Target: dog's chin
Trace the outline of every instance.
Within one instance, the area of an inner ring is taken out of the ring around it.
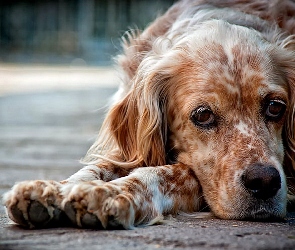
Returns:
[[[246,210],[242,210],[241,215],[241,219],[245,220],[256,221],[281,221],[285,219],[287,211],[286,207],[287,209],[286,199],[282,192],[281,192],[274,197],[266,200],[253,199],[250,199],[249,202],[244,205],[245,209]]]
[[[227,212],[225,208],[223,211],[214,212],[215,216],[216,216],[222,219],[236,220],[259,221],[269,221],[267,222],[281,221],[285,220],[286,216],[286,203],[282,202],[275,201],[275,199],[271,199],[266,201],[262,201],[253,199],[240,205],[240,207],[232,206],[236,209]]]
[[[285,220],[286,213],[277,211],[273,211],[265,209],[256,209],[258,210],[244,211],[243,213],[239,214],[228,214],[225,216],[221,216],[215,215],[218,217],[222,219],[233,220],[254,221],[275,222],[277,222]]]
[[[240,220],[255,221],[269,221],[267,222],[283,221],[285,218],[285,213],[283,212],[279,213],[279,211],[273,211],[262,208],[259,209],[251,211],[240,219]]]

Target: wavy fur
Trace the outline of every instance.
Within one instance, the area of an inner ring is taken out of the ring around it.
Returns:
[[[19,224],[29,227],[49,226],[53,223],[62,224],[64,220],[56,217],[65,213],[73,224],[82,227],[104,227],[121,225],[128,230],[138,225],[149,225],[159,221],[163,214],[199,211],[206,205],[216,217],[227,219],[283,219],[287,213],[287,202],[289,210],[295,208],[295,6],[292,0],[183,0],[174,5],[142,32],[136,30],[126,34],[123,44],[124,53],[116,58],[121,71],[122,84],[107,114],[97,139],[83,160],[89,164],[61,183],[53,181],[33,181],[17,183],[4,197],[9,217]]]

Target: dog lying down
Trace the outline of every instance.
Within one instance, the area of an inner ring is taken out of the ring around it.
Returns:
[[[122,84],[107,114],[97,140],[88,152],[83,162],[89,164],[63,182],[41,180],[20,182],[4,195],[4,201],[9,217],[18,224],[30,228],[38,227],[61,226],[69,222],[74,226],[96,228],[110,228],[118,226],[130,229],[136,226],[154,224],[162,215],[198,211],[207,206],[216,217],[224,219],[253,220],[280,220],[286,216],[287,205],[292,205],[295,182],[294,174],[295,164],[295,2],[290,0],[183,0],[174,5],[142,32],[132,30],[123,40],[124,53],[116,59],[122,70]]]

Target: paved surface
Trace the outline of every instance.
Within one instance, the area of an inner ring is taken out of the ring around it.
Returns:
[[[31,85],[24,87],[25,92],[6,87],[5,93],[0,94],[0,196],[6,191],[17,181],[32,179],[50,179],[61,180],[78,170],[81,166],[78,162],[93,141],[101,123],[104,109],[109,97],[115,90],[114,85],[99,84],[98,88],[91,85],[77,86],[73,89],[58,86],[53,83],[54,87],[48,85],[46,88],[39,86],[37,93]],[[295,219],[290,215],[286,222],[266,223],[261,222],[229,221],[215,219],[203,213],[199,213],[192,216],[179,216],[175,218],[169,217],[166,224],[126,231],[127,230],[101,231],[66,228],[35,230],[26,230],[19,227],[10,222],[5,214],[3,206],[0,206],[0,249],[71,249],[75,250],[82,249],[88,250],[97,249],[194,249],[295,249]],[[107,81],[111,79],[102,74],[102,81]],[[30,81],[28,77],[23,76],[19,81]],[[1,64],[0,67],[0,85],[4,84],[1,75]],[[87,73],[83,81],[87,82]],[[43,77],[47,78],[45,72]],[[79,74],[84,74],[82,70]],[[13,81],[8,76],[8,80]]]

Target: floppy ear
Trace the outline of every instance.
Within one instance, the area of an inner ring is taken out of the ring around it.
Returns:
[[[118,102],[110,109],[102,126],[98,139],[90,149],[85,158],[87,162],[103,158],[115,163],[124,167],[153,166],[165,165],[166,161],[165,150],[167,127],[165,113],[165,96],[167,93],[163,89],[165,79],[157,72],[151,70],[148,74],[145,69],[144,74],[138,72],[136,77],[131,83],[131,87],[129,92],[123,99]],[[96,155],[103,149],[103,156]]]
[[[90,148],[82,162],[89,164],[98,164],[101,159],[106,160],[120,166],[128,168],[148,166],[157,166],[166,164],[165,146],[167,135],[167,129],[165,105],[165,95],[162,82],[164,81],[159,74],[151,74],[144,77],[139,76],[135,79],[129,92],[125,97],[113,105],[107,114],[97,139],[95,143]]]
[[[286,174],[289,188],[291,192],[295,195],[295,68],[294,68],[290,69],[288,74],[289,90],[289,104],[287,118],[284,127],[284,138],[286,149],[285,156],[285,160]],[[295,67],[295,62],[293,66],[294,67]]]
[[[284,166],[284,170],[286,177],[288,189],[288,209],[295,210],[295,35],[291,35],[286,37],[277,36],[276,39],[278,39],[276,42],[277,47],[273,49],[270,54],[274,63],[278,66],[280,76],[284,79],[287,84],[286,88],[288,92],[288,103],[287,114],[284,126],[282,135],[285,149]]]
[[[277,62],[279,63],[286,78],[287,79],[289,96],[288,111],[286,120],[284,126],[283,138],[285,146],[285,157],[284,161],[285,173],[287,178],[287,182],[288,188],[289,193],[293,195],[294,203],[294,210],[295,208],[295,41],[294,36],[290,36],[289,39],[286,39],[287,42],[283,43],[282,46],[286,51],[288,53],[280,53],[277,58]]]
[[[284,163],[288,189],[288,211],[295,211],[295,67],[294,63],[291,73],[291,69],[288,76],[289,86],[289,93],[290,97],[289,98],[290,102],[289,109],[286,120],[284,130],[284,139],[286,147]]]
[[[126,97],[113,107],[107,117],[110,121],[109,126],[112,136],[116,141],[121,157],[124,162],[133,162],[141,166],[156,166],[165,164],[165,150],[167,127],[165,114],[164,93],[160,90],[161,82],[159,75],[153,74],[144,79],[140,77],[136,78],[132,90],[125,96]]]
[[[125,86],[130,90],[123,98],[113,105],[107,114],[101,129],[97,140],[88,151],[83,162],[89,164],[98,164],[100,159],[108,161],[120,166],[128,168],[147,166],[157,166],[166,164],[166,151],[165,147],[168,135],[167,114],[166,110],[170,81],[176,71],[175,69],[179,64],[175,57],[179,52],[165,53],[171,49],[171,44],[170,40],[164,39],[156,44],[151,52],[146,54],[135,72],[133,76],[125,77]]]

